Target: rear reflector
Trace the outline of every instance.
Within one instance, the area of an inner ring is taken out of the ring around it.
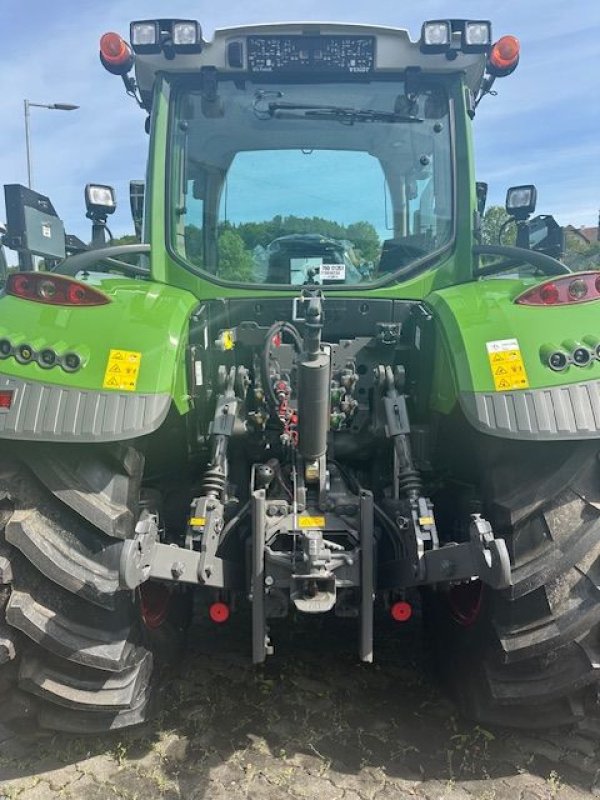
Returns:
[[[413,610],[411,604],[405,601],[398,601],[393,603],[390,609],[390,613],[393,619],[397,622],[407,622],[412,616]]]
[[[0,409],[3,409],[7,410],[11,408],[13,397],[13,390],[0,390]]]
[[[220,602],[213,602],[209,608],[209,616],[212,621],[217,624],[222,624],[228,621],[230,614],[230,608],[226,603]]]

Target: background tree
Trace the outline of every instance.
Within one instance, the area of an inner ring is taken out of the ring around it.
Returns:
[[[482,222],[482,244],[489,245],[514,245],[516,240],[516,225],[512,223],[505,227],[500,241],[500,232],[504,223],[510,219],[505,210],[502,206],[491,206],[485,211]]]

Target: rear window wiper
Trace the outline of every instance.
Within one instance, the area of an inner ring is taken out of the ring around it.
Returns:
[[[351,125],[356,122],[421,123],[425,120],[419,117],[371,109],[354,109],[356,108],[330,105],[302,104],[279,102],[270,102],[261,114],[261,118],[271,118],[282,116],[287,112],[299,111],[304,113],[300,115],[293,114],[294,117],[313,119],[324,119],[335,120],[345,124]]]

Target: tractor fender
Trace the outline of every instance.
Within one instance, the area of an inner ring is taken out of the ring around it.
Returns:
[[[0,362],[0,390],[5,398],[0,413],[0,439],[67,442],[104,442],[135,438],[154,431],[161,425],[173,405],[181,415],[190,409],[185,356],[188,340],[189,320],[199,301],[191,293],[161,283],[94,273],[84,273],[76,278],[105,294],[110,302],[98,306],[78,307],[51,305],[7,295],[0,298],[0,341],[10,343],[10,352],[2,354]],[[41,354],[48,349],[56,354],[56,362],[50,367],[44,364]],[[69,369],[68,354],[75,354],[80,361],[77,369]],[[23,360],[23,345],[32,357]]]

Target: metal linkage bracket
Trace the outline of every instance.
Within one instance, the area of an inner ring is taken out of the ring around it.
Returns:
[[[150,577],[153,551],[159,537],[157,516],[144,512],[136,525],[134,538],[123,542],[119,564],[119,583],[121,588],[132,590],[136,588]]]
[[[274,653],[270,642],[266,618],[265,597],[265,555],[266,533],[266,493],[264,489],[254,490],[251,499],[252,538],[251,569],[252,633],[252,657],[255,664],[263,663],[268,655]]]
[[[490,523],[476,513],[472,518],[470,529],[470,542],[450,543],[439,548],[425,552],[420,561],[421,568],[416,575],[412,559],[403,559],[382,565],[380,588],[387,589],[457,582],[477,578],[495,589],[504,589],[512,584],[510,559],[506,543],[503,539],[495,539]]]
[[[216,556],[222,524],[222,506],[212,498],[201,498],[199,502],[214,503],[215,507],[211,509],[207,508],[200,550],[195,550],[173,544],[166,544],[158,541],[158,527],[156,517],[149,515],[138,522],[135,537],[122,543],[119,567],[120,588],[133,590],[147,580],[151,579],[205,586],[215,588],[242,589],[243,579],[241,567],[237,564]]]
[[[375,587],[374,580],[374,504],[372,492],[366,491],[361,491],[359,503],[360,523],[360,547],[361,557],[360,566],[361,588],[361,596],[359,620],[359,657],[363,662],[373,662],[373,626]]]

